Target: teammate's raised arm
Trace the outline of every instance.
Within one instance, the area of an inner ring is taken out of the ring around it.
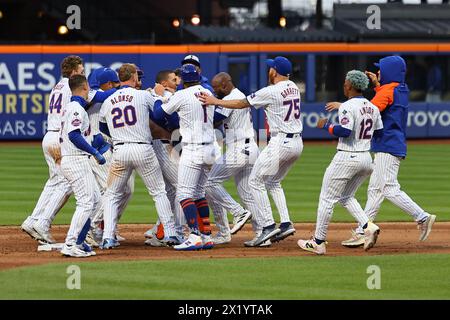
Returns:
[[[251,106],[247,100],[248,99],[228,100],[222,100],[203,92],[199,95],[199,99],[203,104],[208,105],[218,105],[226,108],[235,109],[242,109]]]

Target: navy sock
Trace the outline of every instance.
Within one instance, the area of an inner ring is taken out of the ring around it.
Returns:
[[[210,235],[211,233],[211,229],[209,217],[209,207],[206,198],[202,198],[195,201],[195,206],[196,204],[198,214],[200,230],[203,234]]]
[[[192,233],[199,234],[198,224],[197,219],[197,208],[194,202],[191,198],[189,198],[181,201],[180,202],[182,208],[187,222],[189,227],[190,228]]]
[[[325,240],[321,240],[316,238],[314,238],[314,241],[319,245],[323,243],[324,241],[325,243]]]
[[[78,236],[76,244],[78,245],[82,244],[85,240],[88,232],[89,232],[90,228],[91,220],[89,217]]]

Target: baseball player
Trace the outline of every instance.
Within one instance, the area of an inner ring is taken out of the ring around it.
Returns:
[[[177,197],[181,205],[191,232],[185,242],[173,247],[177,250],[189,250],[208,249],[214,247],[210,237],[211,231],[209,219],[209,208],[205,196],[204,188],[207,178],[206,171],[214,161],[216,156],[214,144],[214,130],[213,126],[214,106],[204,106],[198,99],[201,93],[212,96],[212,92],[200,85],[200,76],[194,65],[186,64],[182,67],[181,73],[184,89],[177,91],[168,102],[159,107],[155,106],[154,114],[156,119],[163,119],[176,112],[178,113],[180,121],[180,133],[182,137],[183,151],[179,160]],[[200,217],[197,221],[197,210]]]
[[[89,158],[91,154],[97,160],[99,164],[104,164],[106,161],[99,151],[88,143],[90,127],[88,116],[85,110],[88,104],[87,99],[89,91],[89,87],[86,78],[82,75],[75,75],[70,78],[68,83],[72,93],[71,102],[67,104],[62,114],[61,131],[61,169],[63,174],[74,193],[76,200],[76,209],[63,247],[61,253],[66,256],[77,257],[88,257],[96,254],[89,246],[84,243],[77,244],[77,240],[83,228],[90,217],[92,217],[100,199],[100,193],[91,166]]]
[[[328,226],[332,216],[335,203],[339,203],[350,212],[363,228],[364,232],[364,249],[368,250],[375,245],[380,228],[371,222],[355,198],[356,191],[372,171],[372,159],[370,153],[370,142],[374,133],[378,133],[383,127],[379,111],[375,106],[362,96],[362,91],[367,89],[369,81],[367,77],[362,71],[352,70],[347,73],[343,88],[344,94],[348,99],[339,110],[339,125],[330,124],[327,118],[319,119],[318,128],[327,130],[330,134],[339,137],[336,154],[327,169],[323,178],[317,214],[316,230],[313,238],[309,240],[298,240],[298,244],[301,249],[321,255],[326,254],[326,239]]]
[[[303,149],[302,134],[302,125],[300,117],[300,97],[299,88],[288,78],[292,71],[292,64],[287,58],[278,56],[274,59],[268,59],[267,64],[269,68],[269,79],[270,85],[252,94],[245,99],[222,100],[206,95],[201,96],[201,101],[209,105],[219,105],[226,108],[237,109],[247,108],[251,106],[258,108],[264,107],[268,120],[272,135],[270,142],[261,153],[255,163],[249,179],[249,186],[258,209],[253,215],[259,225],[263,227],[261,233],[257,235],[252,243],[257,246],[269,239],[273,241],[280,241],[296,232],[290,220],[285,197],[281,182],[300,155]],[[281,223],[278,229],[276,226],[267,192],[267,188],[271,194],[281,217]]]
[[[138,79],[136,66],[132,64],[123,64],[119,70],[119,77],[121,84],[119,88],[103,105],[100,112],[100,130],[111,137],[114,145],[113,156],[108,177],[108,185],[106,193],[106,201],[104,213],[104,228],[102,249],[110,249],[118,246],[119,242],[115,239],[115,235],[119,206],[124,197],[124,188],[134,169],[140,175],[150,194],[154,199],[158,215],[165,227],[165,232],[169,242],[178,244],[170,203],[167,197],[160,167],[152,147],[152,138],[149,125],[150,111],[153,107],[155,100],[148,91],[135,89]]]
[[[97,161],[91,160],[92,169],[100,189],[101,197],[102,201],[92,220],[92,226],[87,238],[87,242],[97,248],[101,242],[103,231],[102,227],[103,217],[103,206],[104,195],[107,185],[107,178],[112,155],[110,149],[111,145],[104,140],[108,137],[103,136],[99,129],[100,111],[102,103],[96,103],[87,109],[91,129],[90,134],[92,141],[92,145],[102,151],[107,163],[103,165],[99,165]],[[105,91],[118,87],[120,83],[116,72],[109,68],[102,67],[92,71],[88,78],[90,88]],[[124,191],[126,195],[123,202],[119,207],[119,219],[130,199],[134,189],[134,176],[132,175],[129,180]],[[116,237],[118,241],[126,240],[116,232]]]
[[[49,106],[47,124],[47,132],[44,137],[42,142],[42,146],[46,162],[49,167],[49,178],[46,183],[34,210],[32,214],[22,223],[21,229],[28,234],[34,239],[46,243],[56,243],[50,232],[50,226],[57,213],[62,207],[68,199],[72,191],[69,184],[62,174],[60,169],[61,155],[60,137],[61,121],[61,116],[65,106],[69,103],[72,94],[69,87],[69,77],[76,75],[84,75],[83,61],[80,57],[71,55],[64,58],[61,63],[61,70],[62,78],[51,91],[49,99]],[[104,101],[113,91],[103,92],[90,90],[87,100],[93,103]]]
[[[189,55],[185,56],[181,63],[182,66],[189,64],[194,65],[197,71],[200,76],[200,85],[207,89],[211,92],[213,92],[213,89],[209,83],[208,78],[202,75],[202,71],[200,62],[199,58],[195,55]],[[184,88],[181,82],[178,87],[179,90]]]
[[[211,197],[212,202],[220,203],[229,212],[231,212],[234,218],[234,227],[230,230],[226,213],[221,210],[217,211],[213,210],[215,217],[216,226],[218,229],[218,235],[212,239],[215,244],[221,244],[231,242],[231,234],[234,234],[240,230],[251,216],[251,212],[255,212],[257,209],[251,193],[248,187],[248,182],[250,174],[259,152],[258,147],[254,139],[254,133],[250,110],[249,108],[236,110],[217,107],[214,116],[215,124],[219,121],[223,123],[225,128],[225,133],[226,152],[213,166],[209,174],[206,186],[206,193],[208,201]],[[245,99],[245,95],[233,85],[231,77],[228,73],[223,72],[216,75],[212,80],[212,85],[218,98],[226,100],[239,99]],[[229,179],[233,177],[241,200],[245,207],[250,209],[250,211],[245,209],[231,197],[222,185],[224,181]]]
[[[150,126],[153,138],[153,147],[162,171],[166,188],[167,195],[172,206],[172,212],[174,212],[175,224],[178,236],[182,237],[183,233],[182,227],[186,222],[179,203],[176,197],[178,173],[178,156],[172,153],[172,148],[171,135],[170,131],[174,129],[167,125],[162,125],[165,129],[151,121]],[[155,84],[159,84],[163,87],[163,91],[157,93],[152,90],[155,96],[162,96],[167,101],[175,93],[177,86],[175,73],[171,70],[162,70],[156,74]],[[144,234],[148,239],[144,243],[148,245],[157,247],[166,245],[164,241],[164,228],[158,219],[156,226]]]
[[[426,212],[409,197],[401,188],[397,178],[401,161],[405,159],[407,153],[406,134],[406,128],[408,111],[409,89],[405,82],[406,62],[399,56],[389,56],[381,59],[375,65],[380,68],[378,76],[370,72],[366,72],[375,87],[375,97],[370,101],[380,110],[384,126],[382,134],[372,139],[371,150],[375,153],[374,160],[374,169],[370,179],[368,190],[368,198],[366,204],[365,211],[370,220],[374,221],[382,203],[385,198],[414,218],[420,231],[419,241],[425,241],[431,232],[436,216]],[[360,247],[364,242],[362,229],[360,225],[356,231],[352,231],[352,236],[349,240],[343,241],[342,245],[349,247]],[[327,103],[327,111],[339,109],[340,103]]]

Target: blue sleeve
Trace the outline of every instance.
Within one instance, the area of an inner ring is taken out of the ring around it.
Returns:
[[[345,138],[350,136],[352,131],[346,128],[344,128],[340,125],[334,125],[333,128],[333,135],[337,136],[338,137],[343,137]]]
[[[213,119],[214,123],[215,123],[225,120],[227,117],[224,115],[220,113],[216,112],[214,112],[214,121]]]
[[[149,112],[150,119],[161,127],[164,128],[168,127],[167,126],[167,119],[168,115],[166,114],[162,108],[162,101],[160,100],[156,100],[153,107],[153,112],[151,109]]]
[[[106,91],[97,91],[91,102],[92,103],[102,103],[111,95],[115,92],[116,92],[117,89],[114,88]]]
[[[378,129],[380,130],[375,130],[373,134],[373,138],[378,138],[382,136],[383,129]]]
[[[101,132],[110,137],[111,137],[109,130],[109,129],[106,123],[102,122],[99,122],[99,128],[100,132]]]
[[[180,127],[179,122],[179,116],[177,112],[175,112],[168,116],[167,120],[168,124],[168,128],[171,130],[174,130],[179,128]]]
[[[98,152],[95,148],[90,145],[83,137],[80,130],[78,129],[73,131],[72,131],[68,134],[69,138],[69,139],[77,148],[86,152],[92,155],[93,155]]]

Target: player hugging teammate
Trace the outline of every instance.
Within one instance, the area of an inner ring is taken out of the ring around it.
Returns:
[[[162,70],[157,74],[154,89],[142,90],[143,71],[133,64],[125,63],[116,71],[102,67],[94,70],[86,81],[82,59],[76,56],[65,57],[61,65],[62,79],[51,92],[48,120],[49,127],[43,141],[44,154],[50,170],[50,175],[34,211],[22,224],[22,230],[41,243],[54,244],[50,226],[56,214],[73,192],[76,199],[76,208],[62,251],[63,256],[86,257],[95,255],[92,246],[107,249],[117,248],[124,239],[118,233],[117,225],[133,193],[135,171],[139,174],[155,204],[159,220],[146,234],[145,244],[156,247],[172,247],[178,251],[209,249],[228,242],[251,219],[255,237],[243,244],[248,247],[265,247],[293,235],[296,231],[292,222],[281,183],[303,151],[300,91],[291,79],[292,63],[283,56],[267,60],[269,85],[247,96],[235,87],[229,74],[221,72],[212,79],[211,85],[203,75],[198,57],[188,54],[178,70]],[[350,239],[341,244],[350,247],[364,246],[367,251],[375,245],[380,229],[373,221],[385,197],[414,217],[421,231],[420,241],[428,237],[436,217],[425,212],[401,190],[397,178],[400,161],[406,156],[405,128],[408,102],[408,88],[404,82],[405,64],[401,57],[387,57],[379,61],[380,75],[354,70],[347,73],[344,84],[344,93],[348,100],[342,104],[335,102],[327,104],[327,110],[339,109],[339,124],[333,124],[322,118],[316,126],[339,138],[336,154],[324,175],[318,210],[316,231],[311,240],[298,240],[299,248],[318,254],[325,254],[327,231],[335,203],[341,203],[360,224]],[[270,140],[261,153],[256,143],[250,110],[252,106],[265,112],[270,130]],[[367,208],[363,210],[355,198],[355,192],[370,174]],[[231,197],[221,184],[233,176],[241,203]],[[215,128],[224,126],[226,151],[222,156],[216,137]],[[375,85],[376,97],[370,102],[362,96],[370,80]],[[276,225],[270,204],[270,193],[280,217],[280,224]],[[213,237],[210,220],[210,209],[214,215],[218,233]],[[233,227],[228,224],[227,213],[233,214]],[[374,165],[369,151],[375,152]]]

